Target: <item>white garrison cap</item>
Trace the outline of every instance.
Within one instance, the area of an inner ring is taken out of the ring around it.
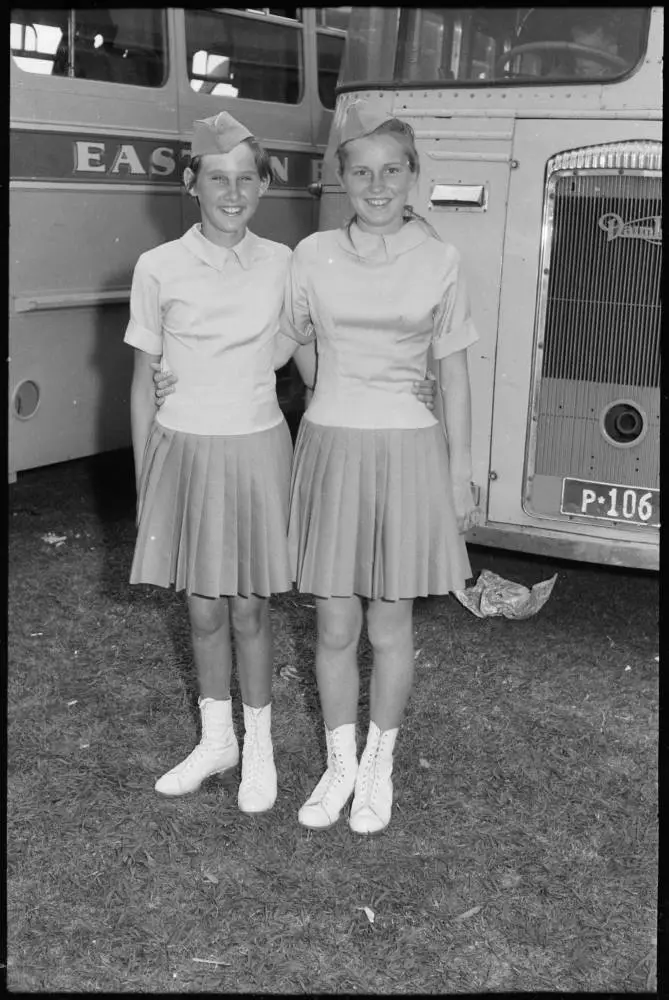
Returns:
[[[218,115],[195,121],[191,149],[191,156],[201,155],[209,153],[228,153],[243,140],[252,136],[251,132],[226,111],[222,111]]]
[[[330,138],[325,154],[325,160],[331,160],[339,146],[349,141],[363,137],[372,133],[387,121],[391,120],[393,116],[369,106],[363,99],[357,99],[356,101],[346,106],[341,115],[335,111],[334,126],[331,131]]]
[[[386,122],[392,120],[393,116],[378,110],[361,101],[351,104],[346,110],[344,120],[339,131],[339,140],[340,144],[369,135]]]

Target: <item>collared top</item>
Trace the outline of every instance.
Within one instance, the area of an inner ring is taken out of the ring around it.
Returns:
[[[317,337],[319,361],[316,389],[306,417],[316,424],[363,428],[419,428],[433,425],[438,421],[412,391],[413,382],[425,377],[429,348],[436,360],[468,347],[479,338],[471,318],[458,250],[434,238],[419,222],[410,221],[398,233],[382,236],[366,233],[353,224],[349,233],[344,229],[315,233],[298,244],[292,256],[282,317],[282,331],[300,344]]]
[[[168,395],[156,418],[164,427],[191,433],[211,435],[237,435],[268,429],[281,421],[282,415],[277,401],[273,351],[291,252],[286,245],[265,239],[248,231],[238,245],[230,249],[219,247],[204,237],[197,223],[180,238],[141,254],[134,271],[130,304],[130,318],[124,341],[148,353],[163,356],[163,364],[179,378],[175,393]]]

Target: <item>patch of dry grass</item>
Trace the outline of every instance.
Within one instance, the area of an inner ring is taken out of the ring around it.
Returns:
[[[177,800],[162,800],[153,793],[154,779],[191,749],[197,732],[187,622],[181,597],[126,585],[134,537],[131,486],[114,499],[97,485],[127,480],[90,462],[22,476],[12,490],[9,626],[8,907],[8,984],[13,991],[442,993],[496,991],[639,991],[654,989],[656,874],[657,579],[473,551],[473,562],[530,584],[559,570],[555,592],[539,616],[524,623],[475,619],[452,599],[423,600],[416,605],[416,684],[396,753],[396,800],[392,824],[385,836],[367,841],[354,837],[344,822],[321,836],[300,829],[295,814],[322,771],[324,747],[312,666],[315,612],[308,598],[293,594],[273,601],[278,667],[294,666],[296,678],[276,676],[273,718],[280,793],[272,813],[252,819],[237,812],[235,781]],[[370,670],[369,646],[361,643],[363,688]],[[41,541],[47,531],[68,537],[59,548]],[[240,701],[235,690],[235,716],[241,733]],[[360,740],[368,720],[363,700]]]

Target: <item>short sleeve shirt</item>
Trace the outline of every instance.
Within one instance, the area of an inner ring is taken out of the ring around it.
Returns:
[[[189,433],[212,435],[243,434],[268,429],[281,421],[282,415],[277,401],[273,354],[291,251],[287,246],[248,233],[233,249],[218,247],[203,236],[198,223],[177,240],[165,243],[141,255],[134,270],[130,306],[130,319],[124,341],[148,353],[163,356],[163,365],[179,377],[175,392],[167,396],[155,419],[164,426]]]
[[[353,224],[348,232],[342,229],[313,234],[297,245],[292,258],[282,319],[282,332],[303,344],[316,336],[319,356],[316,390],[307,415],[311,422],[335,426],[367,428],[415,428],[435,425],[436,419],[412,391],[413,383],[425,377],[429,349],[438,360],[473,344],[478,338],[472,319],[458,251],[430,235],[418,221],[406,223],[398,233],[382,236],[366,233]]]

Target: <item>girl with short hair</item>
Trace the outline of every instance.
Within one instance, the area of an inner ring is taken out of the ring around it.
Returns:
[[[226,112],[195,123],[190,164],[183,175],[187,192],[199,202],[201,221],[179,238],[141,254],[134,270],[126,342],[136,348],[131,398],[132,432],[138,494],[138,533],[130,580],[186,591],[199,693],[202,735],[193,752],[156,782],[156,791],[173,797],[197,790],[204,779],[238,766],[239,754],[230,701],[231,648],[230,631],[234,632],[245,726],[238,804],[242,812],[262,812],[273,806],[278,791],[271,736],[272,639],[268,611],[268,595],[292,589],[285,535],[292,441],[276,397],[273,346],[290,255],[288,246],[256,236],[246,228],[272,178],[268,155],[247,129]],[[180,392],[168,397],[156,415],[152,369],[160,361],[179,377]]]

